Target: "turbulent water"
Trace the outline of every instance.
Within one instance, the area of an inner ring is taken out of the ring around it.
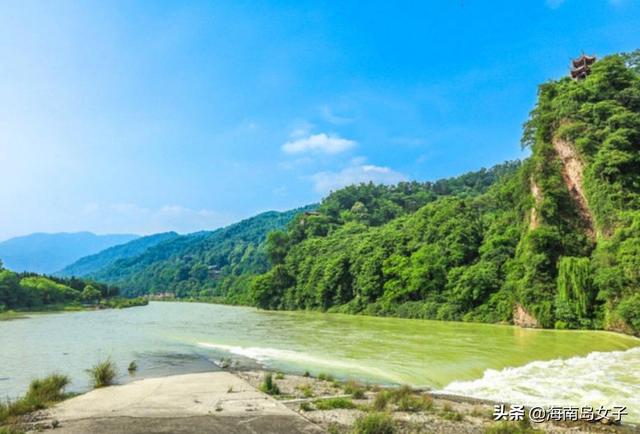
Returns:
[[[264,312],[246,308],[190,303],[152,303],[148,306],[119,310],[36,315],[27,319],[0,322],[0,397],[22,394],[31,379],[56,371],[72,377],[72,390],[83,391],[89,387],[86,369],[99,360],[109,357],[120,367],[120,382],[131,381],[125,370],[130,361],[136,360],[140,368],[135,378],[218,369],[213,362],[231,356],[246,365],[259,364],[289,372],[331,373],[339,377],[387,383],[405,383],[417,386],[428,386],[448,392],[519,403],[538,404],[606,405],[621,404],[630,408],[633,420],[640,421],[640,341],[630,337],[606,332],[532,330],[506,326],[410,320],[299,312]]]

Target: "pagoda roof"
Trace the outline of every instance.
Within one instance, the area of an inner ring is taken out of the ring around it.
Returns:
[[[571,61],[574,68],[578,68],[584,65],[588,65],[587,66],[592,64],[596,61],[596,57],[583,54],[578,58]]]

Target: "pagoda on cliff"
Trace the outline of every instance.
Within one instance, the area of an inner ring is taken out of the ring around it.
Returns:
[[[582,54],[579,58],[572,60],[571,77],[576,80],[581,80],[591,73],[591,66],[596,60],[596,56],[590,56]]]

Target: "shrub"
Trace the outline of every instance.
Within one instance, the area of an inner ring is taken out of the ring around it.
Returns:
[[[303,377],[310,377],[310,373],[309,371],[305,371],[303,374]]]
[[[98,388],[107,386],[112,385],[117,375],[117,371],[114,363],[110,359],[106,359],[106,360],[99,362],[90,369],[89,373],[91,377],[93,387]]]
[[[280,380],[285,378],[284,373],[280,372],[277,372],[275,376],[275,380],[276,379]]]
[[[329,399],[321,400],[317,400],[315,403],[316,408],[320,410],[345,409],[352,409],[356,407],[354,403],[348,398],[331,398]]]
[[[137,371],[138,367],[137,363],[135,361],[131,361],[128,367],[128,372],[131,374],[135,373]]]
[[[272,373],[266,373],[260,388],[261,391],[270,395],[279,395],[280,393],[279,387],[274,383]]]
[[[392,418],[388,413],[382,412],[372,412],[356,420],[354,424],[353,434],[394,434],[396,430],[395,424]]]

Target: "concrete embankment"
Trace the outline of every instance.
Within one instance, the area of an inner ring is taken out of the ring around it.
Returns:
[[[38,424],[42,426],[56,426],[54,432],[62,434],[169,433],[239,433],[319,433],[323,430],[269,396],[258,391],[247,382],[228,372],[212,372],[214,373],[191,374],[141,380],[129,384],[98,389],[65,401],[44,412]]]

